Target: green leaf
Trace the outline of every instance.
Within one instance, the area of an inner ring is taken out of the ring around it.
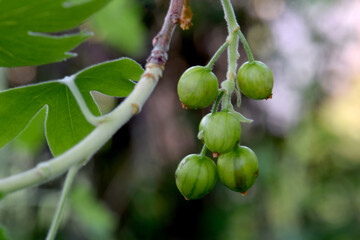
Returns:
[[[54,156],[56,156],[64,152],[69,149],[80,141],[94,129],[94,126],[87,122],[70,90],[66,85],[55,82],[52,90],[48,90],[48,94],[44,97],[44,101],[48,106],[48,114],[46,122],[46,135],[49,146]]]
[[[58,36],[51,36],[46,34],[18,32],[14,31],[13,33],[5,35],[1,33],[1,27],[0,30],[0,66],[11,67],[21,66],[38,65],[54,62],[58,62],[77,55],[74,53],[68,53],[67,51],[73,48],[91,36],[92,34],[84,32],[77,34]]]
[[[40,110],[44,105],[41,100],[40,101],[38,95],[42,93],[45,94],[47,93],[47,87],[55,83],[51,81],[51,83],[36,85],[25,87],[16,88],[0,92],[0,133],[1,131],[0,140],[0,147],[4,146],[7,143],[19,134],[28,124],[32,119]]]
[[[67,52],[88,38],[91,34],[83,32],[77,34],[57,36],[53,36],[43,33],[52,33],[67,30],[77,26],[95,12],[105,5],[110,0],[89,0],[85,1],[47,0],[12,0],[10,1],[0,0],[0,66],[9,67],[31,65],[37,65],[60,61],[76,55]]]
[[[98,115],[98,109],[90,93],[92,91],[97,91],[107,95],[119,97],[125,97],[129,95],[133,89],[135,85],[134,81],[140,80],[141,75],[144,71],[141,66],[132,60],[128,58],[121,58],[121,59],[110,61],[95,65],[84,70],[80,72],[75,75],[75,82],[79,89],[89,108],[94,115]]]
[[[17,136],[13,143],[14,150],[18,152],[18,151],[27,152],[33,156],[35,156],[44,146],[45,140],[44,121],[46,117],[47,108],[43,108],[32,120],[29,124],[27,128],[23,131],[21,133],[19,136]]]
[[[90,22],[92,29],[101,40],[104,41],[112,46],[129,55],[138,56],[142,53],[145,47],[145,27],[143,23],[141,13],[142,9],[136,1],[120,0],[114,0],[97,13]]]
[[[75,99],[67,86],[58,82],[49,82],[30,86],[13,89],[0,93],[0,132],[2,132],[0,139],[0,147],[3,146],[24,130],[32,119],[39,113],[42,108],[47,107],[46,134],[49,146],[54,156],[58,155],[70,148],[86,136],[94,127],[85,120]]]
[[[64,81],[59,80],[12,89],[0,92],[0,147],[2,147],[20,134],[39,113],[42,109],[46,108],[46,135],[49,146],[54,156],[61,154],[76,144],[93,130],[94,126],[87,122],[80,109],[71,91]],[[98,91],[102,93],[114,96],[125,97],[131,92],[135,84],[131,80],[135,81],[139,80],[143,70],[139,64],[132,60],[127,58],[124,58],[107,62],[90,67],[67,79],[74,79],[90,110],[96,115],[101,115],[98,108],[89,91]]]

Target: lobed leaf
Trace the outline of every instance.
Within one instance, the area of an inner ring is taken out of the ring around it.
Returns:
[[[29,33],[15,31],[10,34],[6,34],[1,33],[1,27],[0,29],[0,66],[9,67],[39,65],[54,62],[58,62],[77,55],[76,54],[67,52],[69,50],[80,44],[80,43],[89,38],[92,34],[84,32],[69,35],[57,36],[29,32]]]
[[[120,59],[106,62],[98,64],[81,71],[75,75],[75,82],[78,87],[90,110],[94,115],[99,115],[96,111],[97,108],[93,99],[90,93],[92,91],[97,91],[107,95],[119,97],[125,97],[129,95],[133,89],[135,85],[134,81],[140,80],[141,75],[144,71],[141,66],[132,60],[128,58],[122,58]]]
[[[0,92],[0,148],[19,135],[40,112],[44,108],[46,108],[46,116],[45,121],[46,135],[49,146],[54,156],[58,155],[69,149],[80,141],[94,129],[94,126],[87,122],[80,109],[71,91],[64,81],[59,80],[16,88]],[[135,84],[133,81],[139,80],[143,70],[139,64],[132,60],[127,58],[120,59],[99,64],[88,68],[70,77],[70,80],[74,80],[90,110],[96,115],[100,115],[100,112],[90,93],[92,91],[98,91],[112,96],[125,97],[133,90]]]
[[[47,87],[51,87],[54,82],[47,83],[25,87],[16,88],[0,92],[0,133],[1,131],[0,140],[0,148],[6,144],[11,140],[17,136],[28,124],[32,119],[41,109],[45,105],[42,101],[40,96],[47,93]]]
[[[0,0],[0,66],[10,67],[30,65],[37,65],[60,61],[76,55],[68,52],[90,36],[90,34],[85,32],[69,35],[53,36],[39,33],[52,33],[67,30],[76,27],[92,14],[109,2],[109,0],[50,0],[34,0],[30,1],[26,0]]]
[[[56,82],[55,82],[52,90],[48,92],[48,93],[44,100],[48,107],[48,113],[46,123],[46,135],[49,146],[54,156],[58,155],[69,149],[80,141],[95,128],[94,126],[87,122],[70,90],[66,85]]]

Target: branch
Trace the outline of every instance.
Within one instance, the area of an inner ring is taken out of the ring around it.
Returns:
[[[68,196],[70,192],[71,186],[79,169],[79,166],[75,166],[71,167],[67,174],[66,178],[61,195],[56,211],[55,215],[53,218],[52,223],[47,236],[46,240],[52,240],[55,238],[57,230],[60,224],[61,218],[66,201]]]
[[[163,72],[167,58],[167,54],[174,29],[179,20],[181,10],[184,0],[171,0],[171,2],[161,30],[153,41],[153,49],[150,56],[147,61],[146,68],[144,73],[132,92],[121,104],[110,113],[104,116],[103,120],[91,133],[75,146],[61,155],[47,161],[40,163],[32,169],[6,178],[0,179],[0,194],[4,194],[16,191],[25,188],[37,185],[50,180],[62,174],[75,164],[84,163],[100,149],[128,120],[141,110],[142,107],[151,94]]]

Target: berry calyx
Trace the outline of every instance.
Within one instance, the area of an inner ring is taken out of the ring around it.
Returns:
[[[175,173],[176,183],[177,186],[182,195],[187,199],[198,199],[203,197],[211,191],[215,185],[217,180],[217,171],[215,163],[209,158],[205,156],[201,156],[196,154],[192,154],[185,157],[179,164]]]
[[[241,92],[248,97],[254,99],[258,99],[256,100],[271,98],[273,85],[274,81],[273,80],[273,75],[270,69],[263,63],[259,61],[255,61],[251,62],[245,62],[239,69],[237,74],[237,78]]]
[[[213,103],[215,99],[218,94],[218,80],[216,76],[212,73],[210,69],[202,66],[195,66],[186,70],[182,75],[179,80],[177,88],[179,98],[183,105],[184,105],[188,108],[195,109],[200,108],[204,108],[209,106]]]
[[[254,184],[257,178],[259,169],[258,168],[258,161],[257,157],[253,151],[249,147],[241,146],[237,145],[233,150],[225,154],[220,155],[218,159],[217,165],[218,175],[220,180],[225,186],[234,191],[243,193],[245,195],[247,190]]]
[[[219,112],[211,114],[207,119],[203,127],[203,132],[204,142],[210,151],[220,154],[225,153],[232,150],[237,143],[239,142],[241,133],[241,127],[240,123],[236,117],[232,113],[228,112]],[[200,131],[202,127],[200,123]]]

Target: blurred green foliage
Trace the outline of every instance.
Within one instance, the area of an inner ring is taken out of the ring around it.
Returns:
[[[110,240],[113,239],[112,234],[114,233],[116,226],[116,221],[114,217],[111,213],[95,196],[94,191],[91,185],[87,183],[78,184],[73,187],[72,193],[70,198],[70,202],[73,215],[74,221],[78,222],[82,233],[88,240],[106,239]]]
[[[90,22],[90,25],[99,40],[104,42],[118,49],[128,56],[143,56],[145,48],[145,27],[141,20],[141,5],[136,1],[118,0],[114,0],[103,9],[100,10]]]
[[[0,225],[0,240],[11,240],[11,239],[7,231],[4,227]]]

